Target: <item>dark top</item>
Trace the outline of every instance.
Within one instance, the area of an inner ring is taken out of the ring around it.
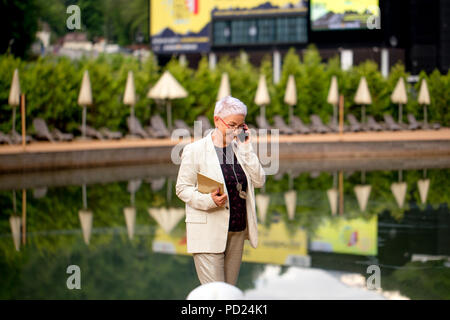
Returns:
[[[242,190],[247,192],[247,178],[241,166],[238,162],[230,143],[227,147],[222,148],[215,146],[216,151],[225,181],[225,183],[228,193],[230,208],[229,231],[243,231],[246,227],[247,210],[246,209],[246,199],[241,198],[236,187],[237,183],[233,170],[233,162],[234,164],[234,170],[239,181],[242,185]]]

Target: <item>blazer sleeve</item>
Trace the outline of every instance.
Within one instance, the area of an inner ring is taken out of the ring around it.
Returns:
[[[183,149],[176,185],[176,194],[180,199],[191,207],[200,210],[208,210],[217,207],[210,194],[206,194],[198,192],[196,186],[197,180],[198,164],[196,160],[195,153],[192,149],[192,145],[188,144]]]
[[[257,188],[261,188],[265,184],[266,176],[264,169],[263,169],[257,156],[253,149],[251,142],[240,144],[236,143],[237,150],[249,175],[253,185]]]

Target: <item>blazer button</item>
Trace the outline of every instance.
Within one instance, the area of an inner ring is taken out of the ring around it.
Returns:
[[[230,208],[227,206],[224,207],[228,210]]]

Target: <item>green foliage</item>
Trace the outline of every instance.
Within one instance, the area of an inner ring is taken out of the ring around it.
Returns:
[[[394,119],[398,119],[398,105],[392,103],[390,97],[399,78],[409,76],[401,63],[392,67],[389,77],[383,78],[375,61],[366,61],[346,71],[341,70],[338,57],[331,58],[326,64],[322,61],[316,47],[310,46],[300,58],[292,47],[284,57],[281,78],[278,84],[273,84],[271,56],[265,56],[259,68],[239,58],[232,59],[226,56],[219,61],[215,70],[209,68],[207,57],[203,56],[196,70],[180,64],[175,57],[163,68],[159,67],[152,56],[142,63],[133,57],[113,54],[73,61],[66,58],[48,56],[34,61],[24,61],[7,54],[0,57],[0,131],[10,131],[12,108],[7,102],[14,68],[19,68],[22,92],[27,95],[27,127],[32,134],[31,118],[43,117],[51,129],[55,127],[77,134],[81,118],[81,108],[76,104],[83,72],[89,70],[95,104],[88,107],[87,124],[96,127],[106,126],[111,129],[127,132],[126,119],[131,109],[121,103],[128,71],[133,70],[138,100],[134,110],[143,125],[148,123],[150,116],[157,113],[166,116],[165,102],[157,102],[146,97],[148,90],[155,83],[165,70],[169,70],[190,95],[186,98],[172,101],[173,119],[183,119],[191,126],[198,115],[207,115],[211,120],[222,73],[228,72],[232,95],[246,103],[248,110],[247,122],[253,124],[260,108],[254,102],[259,75],[265,74],[271,101],[265,112],[270,121],[276,114],[288,119],[288,108],[283,100],[288,77],[293,74],[296,82],[298,101],[293,112],[308,124],[310,114],[318,114],[324,123],[328,122],[333,112],[333,107],[326,101],[332,75],[337,76],[339,91],[344,97],[345,113],[353,113],[359,119],[361,115],[361,106],[354,104],[354,97],[361,77],[366,76],[373,103],[366,107],[366,112],[381,121],[385,112],[393,115]],[[429,75],[422,72],[419,77],[427,80],[432,103],[428,108],[428,118],[430,122],[436,121],[445,126],[450,126],[450,114],[447,109],[450,104],[450,73],[444,76],[436,71]],[[418,105],[417,98],[420,82],[413,86],[407,83],[408,102],[404,107],[403,115],[413,113],[419,121],[423,119],[423,107]],[[16,126],[20,121],[20,112],[17,112]]]

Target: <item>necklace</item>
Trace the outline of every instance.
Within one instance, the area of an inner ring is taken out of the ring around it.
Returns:
[[[232,164],[232,168],[237,184],[236,183],[236,188],[239,194],[239,197],[243,199],[245,199],[247,198],[247,194],[246,192],[242,190],[242,185],[239,181],[236,174],[234,166],[235,166],[234,158],[233,156]],[[230,163],[227,155],[224,153],[222,148],[220,148],[220,150],[222,154],[222,160],[223,162],[223,157],[224,155],[226,159],[226,163]],[[234,152],[233,153],[234,155]]]

